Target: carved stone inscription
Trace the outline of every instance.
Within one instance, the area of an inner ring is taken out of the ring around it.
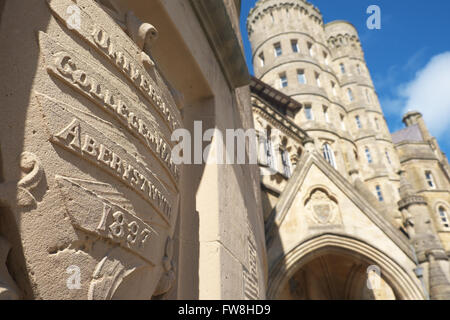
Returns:
[[[179,178],[179,169],[173,162],[171,148],[167,138],[160,134],[161,131],[158,124],[154,118],[151,119],[142,112],[147,108],[115,87],[114,89],[103,76],[93,70],[95,69],[78,57],[68,49],[59,44],[44,33],[39,33],[40,46],[46,58],[47,67],[49,72],[65,82],[73,88],[83,94],[122,123],[127,129],[150,149],[162,162],[170,173],[172,178],[177,182]]]
[[[162,96],[161,92],[142,65],[142,52],[131,39],[126,36],[122,31],[117,32],[118,27],[108,29],[107,26],[102,26],[98,25],[93,17],[98,15],[105,16],[105,12],[92,1],[88,0],[78,0],[77,3],[80,9],[80,18],[82,22],[79,28],[69,28],[89,44],[95,48],[111,61],[120,71],[124,73],[127,77],[161,113],[166,121],[172,129],[179,128],[181,123],[178,115],[178,111],[174,108],[174,103],[167,103]],[[75,3],[69,0],[47,0],[50,8],[53,14],[67,25],[70,17],[67,13],[67,8]],[[108,17],[104,17],[105,24],[116,24]]]
[[[57,176],[56,179],[63,196],[67,211],[73,225],[78,228],[87,232],[96,234],[104,238],[108,238],[141,257],[151,264],[155,265],[162,259],[161,254],[157,255],[160,250],[156,250],[161,244],[160,238],[162,231],[158,232],[152,227],[135,215],[88,190],[77,184],[75,181],[68,178]]]
[[[51,100],[39,94],[38,96],[49,132],[50,140],[55,143],[98,166],[126,185],[134,190],[145,200],[152,205],[165,221],[170,224],[173,223],[172,218],[172,211],[173,205],[177,203],[177,197],[165,187],[155,174],[146,169],[144,165],[138,162],[136,158],[128,153],[125,149],[110,139],[77,116],[75,112],[70,111],[71,107],[62,103]]]

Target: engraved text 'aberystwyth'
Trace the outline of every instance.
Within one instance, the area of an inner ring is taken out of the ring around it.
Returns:
[[[39,37],[41,47],[48,60],[48,71],[55,75],[82,93],[98,105],[108,112],[112,114],[128,128],[131,132],[148,146],[162,161],[170,172],[176,182],[179,178],[179,168],[173,163],[172,156],[172,151],[170,145],[160,136],[157,123],[142,115],[141,109],[136,102],[132,103],[132,98],[128,98],[120,90],[106,86],[107,81],[99,74],[95,72],[87,63],[82,62],[81,58],[77,59],[73,53],[69,53],[69,50],[63,47],[44,33],[40,32]],[[58,52],[54,54],[50,54],[52,48],[56,49]]]
[[[162,212],[162,216],[167,222],[171,223],[172,205],[175,201],[175,196],[166,189],[156,176],[136,161],[136,159],[123,148],[111,140],[103,134],[79,118],[75,109],[60,102],[54,101],[42,95],[37,95],[38,99],[42,107],[46,122],[49,129],[52,141],[71,151],[85,159],[90,161],[106,171],[134,190],[155,208],[158,212]],[[71,108],[75,112],[70,112]]]

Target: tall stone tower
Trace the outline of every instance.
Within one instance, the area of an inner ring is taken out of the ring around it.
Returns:
[[[385,213],[388,207],[392,208],[401,199],[398,191],[400,178],[397,173],[401,166],[393,145],[364,56],[356,29],[350,23],[343,21],[335,21],[325,25],[320,11],[313,5],[303,0],[291,0],[282,2],[275,0],[261,0],[249,14],[247,25],[252,48],[254,71],[256,77],[299,102],[303,106],[289,113],[295,123],[307,132],[314,140],[316,149],[323,153],[330,164],[345,177],[351,181],[350,174],[354,174],[365,182],[366,188],[379,199],[376,204]],[[390,210],[386,214],[390,220],[400,219],[399,210]]]

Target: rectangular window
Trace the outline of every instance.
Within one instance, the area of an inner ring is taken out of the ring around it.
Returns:
[[[357,64],[356,68],[357,66],[357,71],[360,76],[361,74],[361,69],[359,64]]]
[[[280,87],[282,88],[286,88],[288,86],[288,82],[287,78],[286,73],[283,73],[279,75],[280,79]]]
[[[291,164],[290,160],[289,153],[287,150],[283,150],[282,153],[282,160],[284,171],[284,175],[288,178],[292,177],[291,176]]]
[[[382,193],[381,188],[378,184],[378,186],[376,186],[376,191],[377,197],[380,202],[383,202],[384,200],[383,194]]]
[[[341,129],[345,131],[346,129],[345,123],[345,119],[344,115],[341,114],[340,117],[341,125]]]
[[[307,120],[313,120],[313,114],[311,105],[306,105],[305,108],[305,115]]]
[[[269,136],[267,139],[267,161],[268,167],[275,171],[277,171],[277,165],[275,156],[275,152],[272,141],[271,137]]]
[[[378,130],[380,130],[380,126],[378,118],[376,118],[374,119],[376,130],[380,131]]]
[[[299,51],[298,41],[296,40],[291,40],[292,51],[295,53],[298,53]]]
[[[309,42],[307,44],[310,56],[313,57],[314,55],[313,44]]]
[[[264,166],[268,166],[268,161],[269,147],[267,139],[267,137],[264,132],[259,132],[258,136],[259,146],[259,163]]]
[[[327,106],[323,106],[324,117],[326,122],[329,123],[330,121],[329,117],[328,108]]]
[[[340,68],[341,74],[345,74],[346,73],[345,66],[342,62],[340,65]]]
[[[306,84],[306,79],[305,75],[304,70],[297,70],[298,83],[299,82],[301,84]]]
[[[323,52],[324,61],[327,66],[329,65],[328,56],[329,55],[325,52]]]
[[[426,171],[425,174],[427,183],[430,188],[435,189],[436,187],[434,180],[434,179],[433,175],[431,171]]]
[[[354,99],[353,93],[351,89],[348,89],[347,92],[349,101],[351,102],[355,100]]]
[[[265,63],[265,59],[264,54],[262,51],[259,55],[260,66],[263,67],[264,67]]]
[[[332,91],[334,96],[337,96],[336,84],[333,82],[331,82]]]
[[[321,87],[320,75],[319,73],[315,73],[315,77],[316,81],[318,87]]]
[[[282,50],[281,45],[280,43],[276,43],[275,45],[274,43],[274,48],[275,56],[278,57],[282,55]]]
[[[359,116],[356,116],[355,119],[358,129],[362,129],[362,125],[361,120]]]

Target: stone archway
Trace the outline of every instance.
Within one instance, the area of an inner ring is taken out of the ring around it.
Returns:
[[[328,299],[362,299],[373,298],[373,292],[365,290],[367,275],[367,268],[372,265],[376,265],[381,271],[381,285],[391,289],[384,298],[394,297],[401,300],[424,300],[422,289],[400,265],[384,253],[359,240],[340,235],[326,234],[309,240],[296,246],[275,263],[270,271],[267,295],[269,299],[280,299],[289,297],[286,293],[287,287],[294,291],[296,284],[301,286],[306,273],[314,270],[315,276],[310,273],[310,282],[323,276],[318,276],[320,265],[324,265],[327,272],[328,283],[323,287],[315,289],[309,292],[295,292],[290,297],[295,298]],[[342,280],[343,276],[352,277],[351,282]],[[336,268],[330,268],[326,266],[334,263],[340,266]],[[333,279],[330,284],[329,279]]]

